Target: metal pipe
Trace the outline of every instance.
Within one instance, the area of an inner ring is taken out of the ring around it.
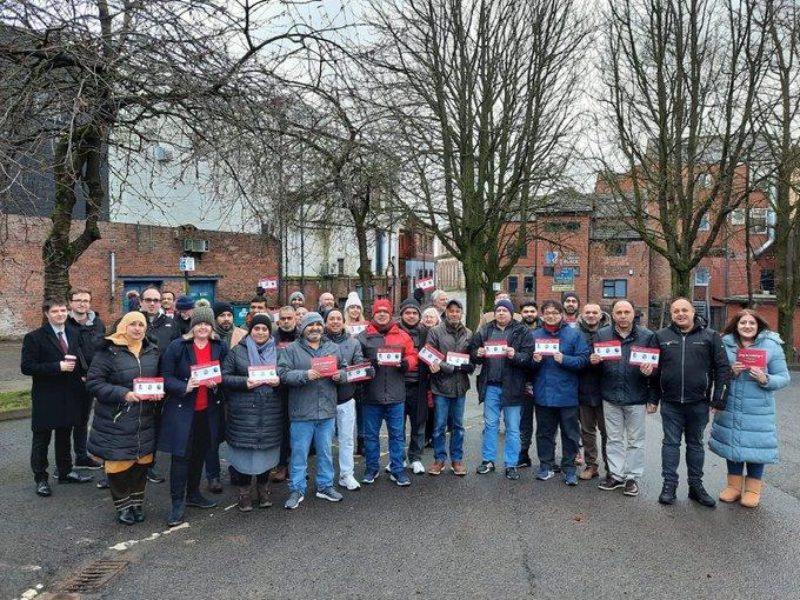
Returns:
[[[775,225],[776,223],[776,213],[768,208],[767,210],[767,232],[768,238],[761,246],[753,251],[753,259],[757,259],[768,249],[774,244],[776,237]]]
[[[111,251],[109,256],[110,262],[110,298],[113,300],[115,296],[116,270],[116,261],[115,252]]]

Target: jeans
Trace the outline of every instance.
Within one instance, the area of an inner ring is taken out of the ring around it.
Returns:
[[[519,429],[522,406],[502,406],[502,386],[488,384],[486,388],[484,399],[484,425],[482,445],[482,461],[488,461],[495,462],[497,453],[497,443],[500,415],[502,411],[505,427],[504,466],[508,468],[517,466],[520,452],[520,438]]]
[[[434,395],[434,405],[435,409],[433,438],[434,454],[435,460],[443,462],[447,460],[446,437],[448,422],[452,422],[449,450],[451,462],[463,461],[464,419],[465,403],[466,397],[449,397]]]
[[[36,483],[48,480],[48,456],[50,441],[54,430],[55,433],[55,451],[57,471],[58,476],[66,476],[72,469],[72,459],[70,451],[70,442],[71,428],[57,428],[53,429],[42,429],[33,431],[30,463]]]
[[[536,433],[537,453],[540,464],[549,468],[553,466],[555,459],[555,439],[556,431],[560,426],[561,436],[561,448],[562,452],[561,467],[565,473],[576,471],[574,461],[579,449],[580,427],[578,415],[579,411],[578,406],[570,407],[553,407],[536,405],[535,410],[537,426]]]
[[[400,473],[403,469],[403,464],[405,435],[404,428],[405,422],[404,403],[395,403],[393,404],[364,404],[362,409],[364,421],[364,441],[365,461],[367,470],[378,470],[380,466],[380,445],[379,434],[382,422],[386,421],[389,440],[390,471],[395,474]]]
[[[643,475],[646,458],[645,451],[646,405],[620,405],[604,402],[603,408],[607,438],[607,471],[618,480],[638,479]]]
[[[419,461],[421,459],[425,443],[425,434],[427,414],[427,406],[423,405],[419,401],[419,384],[406,384],[405,414],[408,418],[410,426],[410,431],[408,451],[407,455],[409,462]]]
[[[194,413],[187,453],[183,457],[173,454],[171,458],[170,473],[170,492],[173,501],[183,500],[188,496],[199,494],[199,487],[206,453],[210,444],[210,432],[207,414],[205,410]]]
[[[743,475],[746,464],[747,472],[747,478],[762,480],[765,466],[763,463],[755,463],[747,462],[749,463],[735,462],[728,460],[727,465],[728,473],[732,475]]]
[[[534,397],[526,394],[525,396],[521,414],[520,431],[521,454],[528,454],[532,441],[533,435],[534,413]]]
[[[677,486],[678,482],[678,475],[677,470],[680,460],[680,453],[681,437],[684,437],[686,444],[686,461],[688,476],[688,482],[690,486],[702,484],[704,458],[703,435],[709,420],[709,404],[702,402],[687,403],[661,402],[661,414],[663,430],[662,455],[662,476],[665,483]]]
[[[352,476],[354,472],[354,441],[356,414],[356,403],[354,398],[344,403],[337,405],[337,410],[336,423],[339,447],[339,463],[340,477]]]
[[[333,486],[334,472],[332,457],[332,445],[335,423],[335,418],[301,421],[291,421],[290,426],[291,449],[290,472],[290,491],[306,495],[306,479],[309,451],[313,440],[316,450],[316,489],[320,491]]]

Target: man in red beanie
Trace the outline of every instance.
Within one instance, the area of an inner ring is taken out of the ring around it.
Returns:
[[[373,303],[373,317],[365,330],[357,338],[361,344],[364,357],[372,362],[375,369],[375,378],[365,383],[362,404],[364,427],[364,443],[366,467],[362,482],[368,484],[374,483],[380,472],[380,448],[379,431],[385,419],[389,436],[390,477],[398,486],[408,486],[411,482],[403,466],[405,438],[405,395],[404,372],[417,369],[418,357],[411,337],[392,320],[392,303],[386,299],[379,299]]]

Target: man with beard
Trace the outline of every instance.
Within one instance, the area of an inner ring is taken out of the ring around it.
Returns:
[[[526,468],[532,466],[532,462],[529,452],[532,441],[533,434],[534,404],[532,381],[527,381],[525,388],[525,400],[522,409],[520,425],[520,441],[521,447],[518,468]],[[532,300],[524,300],[520,308],[520,312],[523,323],[531,332],[541,326],[541,320],[538,316],[538,307],[536,302]]]
[[[440,314],[441,318],[444,319],[446,307],[448,303],[448,297],[446,291],[439,289],[437,289],[432,292],[431,297],[432,306],[437,309]]]
[[[298,308],[304,306],[305,302],[305,297],[303,293],[299,291],[296,291],[291,293],[288,299],[289,305],[296,310]]]
[[[220,338],[227,344],[229,348],[233,348],[247,335],[247,331],[237,327],[234,324],[234,318],[232,305],[227,302],[216,302],[213,309],[215,318],[215,331]]]
[[[606,451],[607,440],[601,392],[601,370],[599,356],[593,351],[589,358],[589,364],[579,375],[579,418],[585,459],[585,467],[578,477],[583,480],[589,480],[599,475],[597,439],[598,429],[601,437],[601,452],[606,472],[608,472],[608,463]],[[590,349],[594,350],[594,344],[597,340],[600,329],[609,324],[609,317],[598,304],[588,303],[584,307],[579,320],[579,330]]]
[[[336,303],[335,299],[332,293],[328,292],[325,292],[320,295],[318,305],[318,312],[322,314],[335,307]]]
[[[409,463],[414,474],[425,474],[425,468],[421,460],[425,441],[425,428],[427,416],[427,395],[429,379],[429,374],[426,365],[420,362],[417,369],[409,369],[404,373],[405,391],[405,414],[408,419],[410,427],[410,436],[407,457]],[[418,302],[413,298],[408,298],[400,304],[400,319],[397,325],[411,337],[414,347],[417,352],[425,345],[427,336],[427,329],[420,324],[421,312]]]
[[[291,305],[286,305],[279,310],[277,327],[274,332],[276,347],[278,355],[298,338],[296,311]],[[278,465],[271,475],[271,481],[278,483],[286,481],[288,474],[288,468],[291,452],[289,423],[288,418],[285,423],[283,440],[280,458]],[[278,388],[278,394],[284,405],[284,414],[288,414],[289,391],[284,385]]]
[[[580,300],[578,296],[575,292],[567,292],[562,295],[563,317],[563,322],[567,325],[573,328],[578,328],[578,320],[580,313]]]

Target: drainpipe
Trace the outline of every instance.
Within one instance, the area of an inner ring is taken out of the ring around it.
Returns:
[[[761,246],[753,251],[753,260],[757,259],[762,255],[774,244],[776,235],[775,229],[776,219],[776,213],[768,208],[767,217],[767,232],[768,238]]]

